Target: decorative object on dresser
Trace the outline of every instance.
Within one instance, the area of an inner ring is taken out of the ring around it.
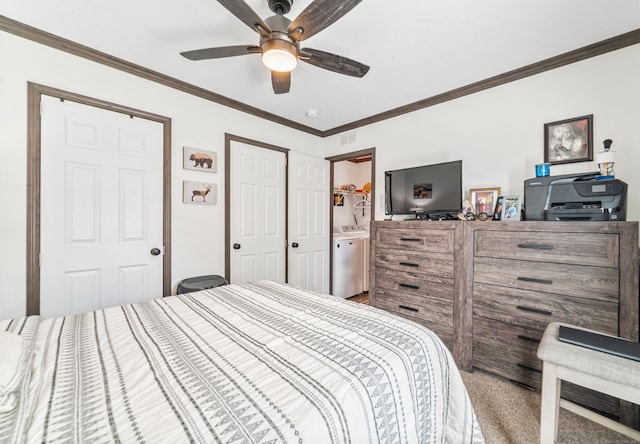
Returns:
[[[498,196],[496,202],[493,214],[493,220],[496,221],[500,221],[502,216],[502,212],[504,199],[504,196]]]
[[[494,373],[535,389],[540,389],[541,363],[535,354],[542,334],[549,322],[564,322],[639,342],[638,222],[532,222],[506,223],[414,221],[376,221],[372,227],[372,255],[370,304],[418,321],[437,333],[450,348],[459,367],[468,372],[474,367]],[[563,397],[621,418],[621,422],[635,426],[639,423],[638,410],[627,403],[573,386],[563,385]]]
[[[598,165],[600,172],[600,177],[609,177],[613,178],[615,175],[614,169],[615,159],[615,151],[611,150],[611,146],[613,142],[610,138],[603,141],[604,146],[603,151],[597,152],[595,156],[595,160]]]
[[[469,191],[468,200],[470,201],[476,216],[482,213],[491,214],[494,210],[497,200],[501,192],[501,187],[489,187],[487,188],[470,188]]]
[[[511,195],[503,197],[502,206],[501,220],[508,222],[517,221],[521,221],[522,195]]]

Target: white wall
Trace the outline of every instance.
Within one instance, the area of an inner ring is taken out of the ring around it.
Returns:
[[[535,176],[535,164],[543,162],[543,123],[592,114],[594,121],[594,152],[601,150],[603,139],[612,138],[617,160],[615,167],[616,176],[629,184],[627,220],[640,220],[640,176],[636,169],[640,164],[640,44],[630,47],[415,112],[357,129],[357,143],[341,146],[341,134],[325,139],[325,155],[330,156],[372,147],[376,147],[376,219],[384,219],[384,170],[463,159],[463,189],[466,196],[468,188],[501,186],[503,194],[522,194],[524,180]],[[551,175],[593,171],[599,169],[594,161],[551,166]]]
[[[0,32],[0,148],[0,207],[2,211],[0,222],[0,319],[24,315],[26,308],[26,229],[27,81],[33,82],[169,117],[172,121],[172,286],[185,277],[207,274],[224,274],[224,136],[225,132],[315,155],[321,151],[322,140],[317,137],[266,121],[77,57],[4,33]],[[182,146],[194,147],[217,152],[219,165],[217,174],[207,174],[206,178],[218,185],[218,204],[214,206],[196,206],[182,203],[182,180],[205,180],[202,172],[182,169]]]
[[[357,143],[341,145],[340,134],[323,140],[177,91],[4,33],[0,33],[0,189],[0,284],[0,318],[19,316],[25,313],[26,267],[26,194],[27,80],[170,117],[173,121],[172,285],[187,276],[224,273],[224,132],[230,133],[314,155],[324,149],[324,157],[376,147],[376,219],[384,218],[384,170],[463,159],[463,188],[501,186],[504,195],[523,193],[523,180],[534,176],[534,165],[543,161],[543,123],[589,114],[594,114],[594,150],[598,150],[606,138],[612,138],[617,155],[616,176],[629,184],[628,220],[640,220],[640,176],[634,170],[640,163],[637,135],[640,117],[640,45],[631,47],[389,120],[357,129]],[[218,185],[218,205],[210,207],[181,204],[182,180],[200,180],[202,173],[182,169],[181,152],[184,145],[218,152],[219,170],[210,180]],[[594,162],[584,162],[551,167],[553,175],[597,170]]]

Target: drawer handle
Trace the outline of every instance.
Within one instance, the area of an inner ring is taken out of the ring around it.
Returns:
[[[419,264],[407,262],[401,262],[398,264],[405,266],[418,268],[419,266]]]
[[[548,279],[544,279],[525,277],[517,277],[517,280],[527,282],[537,283],[549,285],[553,284],[553,281]]]
[[[516,308],[519,310],[527,312],[535,313],[540,314],[547,316],[551,316],[552,312],[545,310],[524,306],[518,305]]]
[[[400,283],[399,286],[402,287],[408,288],[416,290],[417,290],[421,287],[417,286],[408,284]]]
[[[517,367],[518,366],[524,369],[538,373],[542,373],[542,371],[540,370],[527,365],[519,363],[517,363]]]
[[[418,238],[399,238],[403,241],[412,242],[419,242],[422,240]]]
[[[540,244],[517,244],[518,248],[528,249],[547,250],[553,250],[554,247],[552,245]]]
[[[397,306],[401,309],[403,309],[414,312],[419,312],[419,309],[402,305]]]
[[[522,340],[531,342],[536,343],[540,343],[540,339],[537,339],[523,335],[517,335],[518,338]]]

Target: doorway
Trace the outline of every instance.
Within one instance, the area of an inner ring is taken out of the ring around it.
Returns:
[[[126,218],[112,222],[121,236],[125,232],[127,246],[138,245],[144,257],[149,256],[159,269],[153,278],[156,284],[161,281],[152,295],[145,292],[143,279],[146,273],[141,263],[115,273],[119,281],[115,286],[117,292],[135,297],[132,292],[137,292],[145,297],[159,297],[170,294],[171,254],[170,231],[170,155],[171,119],[146,112],[40,85],[28,83],[28,119],[27,226],[27,315],[40,314],[41,309],[42,253],[42,242],[43,230],[41,190],[43,186],[42,169],[50,166],[42,164],[43,134],[42,103],[45,95],[62,103],[66,101],[73,103],[74,107],[84,107],[92,113],[97,111],[129,120],[137,120],[145,129],[150,125],[158,128],[159,163],[160,173],[154,181],[161,190],[156,196],[153,209],[140,207],[140,218],[129,218],[137,203],[143,204],[142,199],[136,199],[138,192],[153,185],[146,183],[140,168],[120,169],[119,188],[123,192],[131,191],[128,200],[121,201],[118,212]],[[83,292],[101,280],[79,272],[74,282],[70,282],[65,274],[64,291],[72,296],[74,285]],[[81,163],[66,162],[72,175],[78,173],[76,178],[87,183],[91,182],[90,168],[72,169]],[[91,198],[97,194],[87,194],[80,188],[68,189],[73,182],[67,177],[65,188],[60,188],[59,193],[67,196],[74,193],[80,198]],[[150,217],[158,227],[151,249],[147,242],[148,228],[141,223]],[[87,213],[75,213],[84,227],[98,227],[98,222],[87,223]],[[142,144],[131,138],[125,141],[128,150],[144,149]],[[71,233],[64,228],[65,243],[72,233],[84,239],[89,231]],[[91,128],[78,128],[84,136],[91,137]],[[60,213],[67,211],[65,217],[75,214],[68,208],[59,208]],[[69,138],[68,125],[72,123],[72,119],[63,119],[68,127],[64,129]],[[133,134],[120,131],[121,141]],[[83,300],[76,308],[80,310],[88,309]],[[143,157],[142,151],[137,151],[137,157]],[[95,191],[105,186],[96,184]],[[102,175],[96,170],[95,178]],[[109,210],[96,210],[95,214]],[[102,167],[93,160],[96,168]],[[85,245],[91,244],[89,237]],[[112,251],[112,247],[103,247]]]
[[[333,197],[330,210],[332,231],[331,238],[330,274],[331,278],[331,294],[343,297],[353,297],[359,294],[367,294],[369,287],[369,237],[370,223],[374,219],[375,205],[375,147],[326,158],[330,161],[330,181]]]

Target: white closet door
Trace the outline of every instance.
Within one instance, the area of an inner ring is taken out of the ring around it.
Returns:
[[[140,301],[162,296],[163,271],[163,129],[160,123],[46,96],[43,101],[41,159],[41,302],[40,313],[44,316],[58,316]]]
[[[230,251],[230,283],[239,283],[267,279],[281,282],[285,281],[286,265],[286,156],[284,152],[267,149],[233,140],[230,152],[230,240],[232,247]]]
[[[288,247],[288,277],[289,283],[311,290],[325,293],[329,293],[329,225],[330,219],[329,211],[331,207],[329,183],[330,179],[329,161],[297,152],[289,152],[289,198]]]

